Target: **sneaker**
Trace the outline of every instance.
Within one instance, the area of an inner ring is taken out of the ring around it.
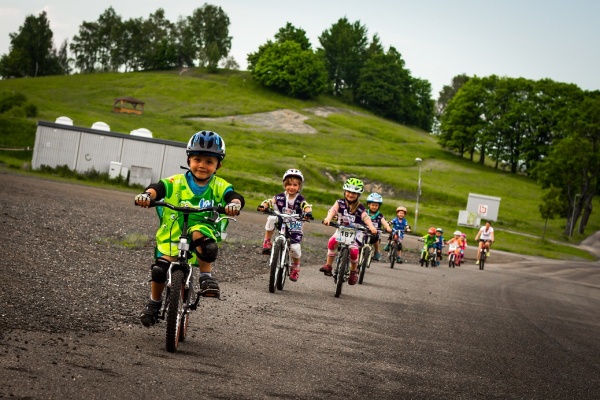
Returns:
[[[290,270],[290,272],[289,277],[291,281],[295,282],[298,280],[299,276],[300,269],[296,267],[292,267]]]
[[[396,262],[400,264],[401,264],[403,263],[402,258],[398,256],[396,259]]]
[[[375,252],[373,259],[376,261],[380,261],[382,256],[380,252]]]
[[[348,280],[349,285],[354,285],[357,283],[358,279],[358,271],[356,270],[352,271],[350,271],[350,274]]]
[[[140,318],[141,321],[144,326],[147,327],[153,326],[156,322],[158,318],[159,311],[162,306],[162,301],[149,300],[149,301],[141,315]]]
[[[324,264],[320,269],[319,271],[324,273],[327,276],[332,276],[332,266],[330,265]]]
[[[476,260],[476,263],[474,264],[479,265],[480,261],[479,263],[479,260]]]
[[[389,251],[390,247],[390,243],[387,243],[384,247],[384,251]]]
[[[271,241],[268,239],[266,239],[263,243],[262,250],[262,254],[267,255],[269,255],[271,251],[272,245]]]
[[[211,276],[201,275],[199,280],[200,286],[200,295],[204,297],[211,297],[220,298],[220,288],[218,282]]]
[[[490,252],[491,251],[487,250],[486,255],[489,259],[490,256]]]

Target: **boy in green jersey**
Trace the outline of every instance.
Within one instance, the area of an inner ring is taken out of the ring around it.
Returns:
[[[223,179],[215,175],[216,170],[221,167],[225,154],[225,143],[219,135],[210,131],[200,131],[191,137],[187,146],[187,163],[189,168],[187,172],[162,179],[158,182],[149,185],[144,192],[135,197],[135,204],[145,208],[149,207],[151,200],[162,200],[178,206],[188,205],[194,207],[224,206],[227,216],[237,216],[244,205],[244,197],[233,190],[233,186]],[[155,324],[162,302],[162,296],[170,263],[177,260],[179,238],[181,234],[181,220],[178,216],[177,212],[165,207],[156,207],[160,222],[160,226],[156,234],[156,259],[151,268],[151,294],[150,299],[140,318],[143,325],[148,327]],[[212,275],[212,263],[217,259],[219,241],[226,224],[218,224],[203,220],[195,222],[191,216],[188,231],[191,236],[191,247],[195,253],[190,261],[193,265],[197,260],[200,271],[200,290],[202,295],[208,297],[220,297],[220,289],[218,283]]]

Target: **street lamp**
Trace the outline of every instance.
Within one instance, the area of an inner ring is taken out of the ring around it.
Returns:
[[[421,190],[421,165],[422,159],[420,158],[416,158],[415,160],[419,165],[419,170],[418,183],[417,194],[416,203],[415,214],[414,231],[416,234],[417,230],[418,212],[419,201],[419,198]]]

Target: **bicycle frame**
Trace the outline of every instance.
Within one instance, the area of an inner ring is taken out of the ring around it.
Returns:
[[[337,228],[338,236],[338,244],[335,269],[333,275],[336,288],[335,297],[339,297],[342,291],[343,283],[347,281],[350,273],[350,267],[349,252],[351,244],[353,244],[356,239],[356,235],[358,231],[366,232],[368,230],[365,226],[357,224],[353,224],[349,226],[341,225],[335,222],[330,222],[329,226]]]
[[[178,252],[176,261],[171,262],[167,271],[165,300],[158,318],[167,321],[166,347],[169,352],[175,352],[179,342],[185,340],[189,318],[190,311],[196,309],[202,293],[198,291],[194,303],[191,298],[193,291],[193,266],[188,263],[191,256],[190,247],[191,237],[187,234],[189,215],[193,213],[205,213],[210,212],[211,216],[204,216],[205,220],[215,223],[219,222],[223,219],[231,219],[235,221],[234,217],[220,216],[225,213],[224,207],[208,207],[204,208],[188,207],[179,207],[166,202],[158,201],[151,201],[150,207],[164,206],[180,213],[183,220],[181,233],[178,244]]]
[[[289,275],[289,269],[291,264],[290,255],[291,236],[289,232],[291,223],[300,222],[302,216],[296,213],[290,214],[282,213],[273,208],[269,208],[262,212],[278,217],[278,224],[276,224],[279,231],[276,237],[272,242],[272,247],[269,262],[270,269],[269,288],[270,293],[274,293],[276,288],[282,291],[286,280]]]

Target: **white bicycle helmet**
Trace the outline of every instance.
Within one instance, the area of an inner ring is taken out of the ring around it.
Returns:
[[[461,232],[459,231],[455,231],[453,235],[456,236],[460,236],[461,234]]]
[[[370,203],[377,203],[382,204],[383,202],[382,196],[380,194],[376,193],[371,193],[367,198],[367,204]]]
[[[286,179],[287,178],[291,176],[297,177],[301,180],[302,184],[304,182],[304,178],[302,173],[300,170],[296,169],[288,169],[284,174],[282,180],[285,181]]]

